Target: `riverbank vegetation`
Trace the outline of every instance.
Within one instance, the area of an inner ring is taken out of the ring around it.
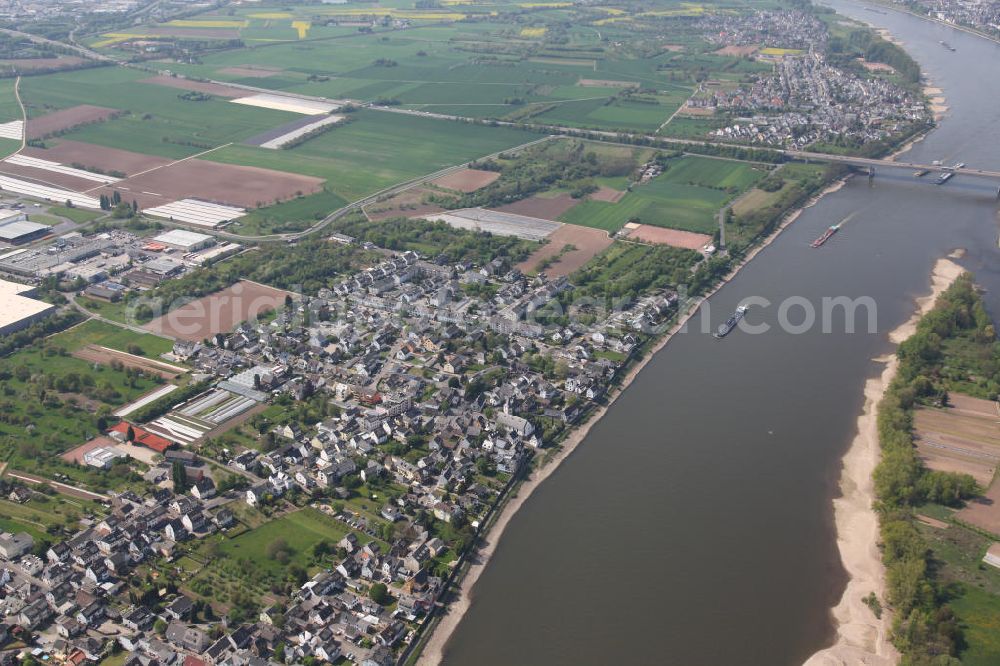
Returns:
[[[915,509],[928,502],[957,507],[979,491],[970,475],[928,469],[919,458],[914,444],[914,408],[924,404],[946,404],[949,391],[966,389],[970,377],[978,377],[977,390],[991,391],[1000,377],[1000,350],[993,326],[974,287],[971,274],[964,274],[939,298],[931,312],[921,319],[913,336],[902,343],[897,352],[899,369],[878,408],[878,431],[883,456],[874,474],[877,510],[880,516],[883,557],[886,568],[886,599],[893,611],[893,641],[903,655],[903,664],[954,664],[968,645],[963,635],[963,618],[954,610],[961,607],[962,592],[942,576],[938,555],[923,534],[915,516]],[[995,609],[1000,609],[1000,597],[994,597]]]

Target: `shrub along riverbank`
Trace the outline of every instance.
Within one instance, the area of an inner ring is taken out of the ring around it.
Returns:
[[[898,347],[898,370],[878,408],[878,427],[882,456],[874,475],[877,508],[880,518],[883,559],[886,569],[886,597],[894,612],[893,641],[903,656],[902,664],[958,664],[957,654],[963,646],[960,625],[947,601],[944,585],[937,578],[930,547],[915,523],[914,508],[929,501],[956,507],[979,491],[970,475],[927,470],[914,447],[913,410],[920,404],[946,404],[948,391],[961,386],[963,379],[953,376],[954,349],[970,344],[980,347],[979,362],[974,374],[988,385],[997,386],[1000,353],[995,330],[973,285],[972,275],[965,273],[941,295],[930,312],[920,320],[913,335]]]

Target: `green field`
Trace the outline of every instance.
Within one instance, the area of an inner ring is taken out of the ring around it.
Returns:
[[[298,567],[311,574],[318,570],[322,564],[314,557],[313,548],[322,541],[333,547],[351,530],[339,521],[311,507],[293,511],[263,523],[263,515],[238,502],[240,521],[251,528],[239,530],[233,538],[222,535],[200,542],[191,557],[191,570],[197,572],[189,586],[192,592],[216,603],[229,604],[242,597],[258,600],[288,579],[289,571]],[[278,558],[270,556],[269,546],[280,540],[284,542],[283,555]],[[359,542],[364,543],[371,539],[362,533],[356,533]]]
[[[170,351],[173,345],[171,340],[151,334],[142,334],[97,320],[89,320],[50,338],[50,344],[61,346],[72,352],[89,344],[93,344],[127,352],[130,345],[138,346],[146,357],[153,358]]]
[[[151,73],[121,68],[97,68],[67,73],[61,73],[27,78],[22,84],[22,95],[28,107],[29,117],[36,117],[55,110],[82,104],[92,104],[130,112],[118,118],[80,127],[66,134],[66,138],[127,150],[172,158],[187,157],[211,147],[244,140],[269,129],[299,118],[298,114],[233,104],[218,98],[200,102],[183,100],[179,96],[183,91],[172,88],[139,82]]]
[[[101,217],[102,213],[76,208],[71,208],[64,206],[51,206],[48,210],[49,213],[69,219],[77,223],[85,223]]]
[[[701,52],[710,46],[691,36],[683,23],[666,22],[654,15],[640,21],[643,30],[656,30],[657,39],[637,35],[629,25],[602,24],[609,14],[582,6],[532,7],[519,3],[473,3],[416,9],[412,2],[383,2],[375,6],[316,7],[291,4],[280,8],[238,7],[222,16],[212,12],[187,18],[184,30],[225,24],[250,46],[205,52],[195,63],[170,62],[170,70],[181,74],[272,89],[366,102],[389,98],[411,108],[474,117],[501,117],[520,110],[525,103],[559,103],[537,117],[540,122],[556,122],[572,126],[655,131],[695,89],[695,73],[725,81],[770,68],[766,65]],[[361,31],[347,26],[321,25],[325,17],[354,17],[368,13],[406,18],[411,24],[404,32],[377,25],[373,31]],[[620,85],[579,86],[580,79],[638,84],[644,89],[638,101],[629,100]],[[246,66],[275,70],[266,77],[247,76]],[[683,53],[664,51],[661,46],[665,42],[687,46]],[[312,23],[302,35],[291,24],[297,20]],[[522,35],[526,26],[542,29],[542,34]],[[121,35],[143,35],[142,26]],[[98,47],[115,53],[114,42]]]
[[[309,227],[330,213],[346,205],[347,201],[342,197],[331,192],[324,191],[319,193],[302,197],[264,208],[253,210],[228,227],[227,231],[248,235],[256,235],[300,231]]]
[[[226,540],[221,543],[221,553],[228,558],[250,560],[258,566],[274,575],[281,575],[286,565],[269,558],[266,552],[268,545],[281,538],[287,543],[291,556],[288,563],[306,567],[312,562],[312,548],[321,541],[325,540],[335,544],[351,530],[341,523],[313,508],[306,508],[285,515],[246,532],[235,538]]]
[[[353,114],[354,120],[292,149],[278,151],[239,145],[230,146],[207,155],[205,159],[295,172],[328,180],[326,188],[346,201],[355,200],[394,184],[538,139],[539,135],[511,128],[491,127],[375,111],[361,111]]]
[[[27,502],[23,504],[13,502],[6,499],[0,499],[0,531],[26,531],[36,540],[36,544],[40,541],[54,539],[48,533],[48,529],[64,528],[76,531],[78,522],[83,515],[99,513],[100,507],[93,502],[56,495],[49,495],[36,494]]]
[[[992,666],[1000,663],[1000,597],[972,586],[964,585],[960,595],[950,600],[949,604],[958,618],[963,631],[963,637],[967,647],[959,653],[962,664],[966,666]]]
[[[691,156],[669,161],[667,171],[648,183],[637,185],[617,203],[585,201],[572,208],[559,219],[564,222],[602,229],[613,233],[630,221],[709,234],[713,233],[717,227],[716,215],[723,205],[764,176],[765,171],[756,169],[747,163]]]
[[[17,101],[15,93],[15,80],[10,78],[5,79],[0,79],[0,123],[8,122],[12,120],[18,120],[22,118],[22,113]]]

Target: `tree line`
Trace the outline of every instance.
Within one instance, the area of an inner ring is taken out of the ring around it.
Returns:
[[[877,424],[882,456],[874,474],[876,501],[875,507],[879,515],[883,557],[886,568],[886,599],[894,611],[892,641],[904,656],[904,663],[945,665],[958,664],[957,653],[962,642],[960,625],[947,602],[947,595],[936,575],[932,551],[915,523],[915,508],[928,501],[957,507],[980,490],[970,475],[929,470],[918,457],[914,442],[913,410],[920,404],[947,402],[948,381],[942,373],[948,360],[947,341],[970,334],[996,353],[995,331],[974,289],[971,275],[965,273],[938,300],[933,310],[919,322],[915,334],[900,345],[897,354],[899,361],[898,371],[878,407]]]

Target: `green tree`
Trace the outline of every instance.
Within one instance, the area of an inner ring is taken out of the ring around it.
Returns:
[[[172,468],[172,479],[175,493],[185,493],[189,487],[186,469],[181,461],[174,461]]]
[[[389,598],[388,591],[386,585],[382,583],[374,583],[369,590],[369,596],[372,600],[381,605],[385,605]]]

